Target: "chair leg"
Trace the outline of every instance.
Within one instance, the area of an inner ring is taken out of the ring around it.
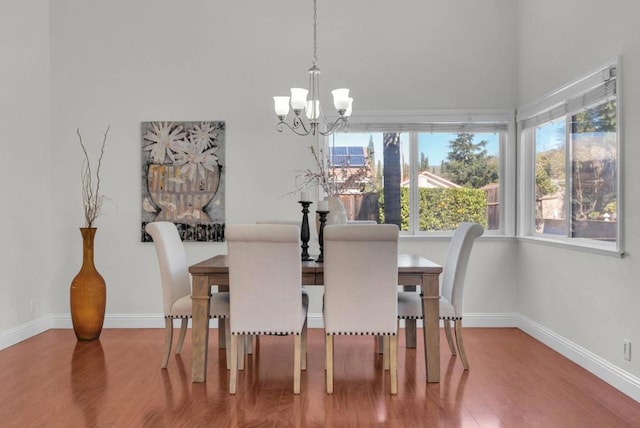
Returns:
[[[300,334],[294,336],[294,394],[300,394],[301,372],[302,348],[302,338]]]
[[[181,353],[186,334],[187,330],[188,322],[188,318],[182,318],[181,323],[181,325],[179,337],[176,349],[176,354],[180,354]]]
[[[326,379],[326,387],[328,395],[333,393],[333,347],[334,343],[332,335],[325,335],[325,353]]]
[[[456,349],[453,340],[451,330],[451,320],[447,319],[443,319],[444,328],[448,344],[452,355],[455,356],[457,355]]]
[[[238,367],[238,335],[231,335],[230,342],[226,345],[231,348],[230,351],[230,364],[231,362],[229,381],[229,394],[235,394],[236,392],[237,377]]]
[[[378,350],[377,348],[378,355],[379,354],[384,354],[384,345],[383,336],[381,335],[376,335],[375,338]]]
[[[301,353],[302,351],[301,358],[301,370],[306,370],[307,366],[307,322],[306,318],[302,328],[301,337]]]
[[[464,348],[462,336],[462,319],[455,319],[455,333],[457,346],[460,356],[461,361],[465,370],[469,370],[469,366]]]
[[[161,368],[165,368],[167,367],[172,345],[173,333],[173,321],[170,317],[165,317],[165,349],[162,362]]]
[[[397,335],[392,335],[394,336],[389,336],[390,366],[390,378],[391,394],[397,394],[398,385],[397,370]]]

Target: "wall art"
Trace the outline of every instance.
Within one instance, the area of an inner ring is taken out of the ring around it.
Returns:
[[[142,205],[141,242],[151,242],[151,238],[144,230],[147,223],[155,221],[169,221],[176,224],[183,241],[224,241],[225,210],[224,201],[225,176],[224,171],[225,137],[225,121],[175,122],[141,122],[141,157]]]

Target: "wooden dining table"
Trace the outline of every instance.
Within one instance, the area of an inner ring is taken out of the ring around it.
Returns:
[[[439,382],[440,376],[439,293],[439,277],[442,272],[441,266],[422,256],[409,254],[399,254],[398,259],[398,284],[408,288],[422,286],[423,329],[427,382]],[[229,269],[226,255],[220,254],[190,266],[189,271],[192,277],[192,382],[206,382],[208,344],[211,286],[218,286],[218,291],[226,291],[229,287]],[[302,285],[319,286],[324,285],[323,264],[313,261],[302,261]],[[405,320],[407,332],[407,347],[416,347],[415,320]]]

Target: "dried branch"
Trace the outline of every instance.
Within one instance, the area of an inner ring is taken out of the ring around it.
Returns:
[[[85,227],[91,228],[96,220],[102,213],[102,204],[105,198],[100,192],[100,172],[106,145],[107,138],[110,127],[109,125],[104,134],[96,169],[95,174],[95,190],[93,183],[94,175],[92,174],[91,161],[79,130],[79,127],[76,131],[84,156],[81,170],[82,193],[85,221]]]
[[[319,186],[327,196],[337,196],[344,193],[353,188],[358,182],[368,180],[371,169],[368,163],[354,170],[347,165],[339,166],[330,166],[323,150],[319,148],[319,152],[312,146],[308,146],[316,163],[316,170],[308,169],[300,172],[296,179],[296,183],[297,191],[312,186]]]

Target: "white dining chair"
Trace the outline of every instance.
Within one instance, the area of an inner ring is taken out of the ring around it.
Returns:
[[[324,230],[324,284],[325,288],[323,309],[325,333],[326,381],[327,394],[333,393],[334,361],[334,336],[339,335],[365,335],[382,336],[389,360],[389,364],[384,364],[384,369],[389,369],[391,394],[397,394],[397,332],[398,326],[397,309],[398,255],[398,227],[390,224],[377,225],[329,225]]]
[[[176,354],[180,354],[184,343],[188,324],[188,320],[192,318],[191,283],[184,246],[174,223],[161,221],[147,224],[145,230],[152,238],[156,251],[161,276],[165,326],[165,348],[161,367],[166,369],[170,355],[173,338],[173,319],[181,319],[181,325],[179,337],[176,347]],[[229,293],[212,293],[209,318],[227,319],[230,313],[229,300]],[[225,336],[228,344],[230,332],[227,321],[225,327]],[[226,362],[228,368],[230,354],[228,348]]]
[[[464,347],[462,336],[463,307],[465,280],[468,262],[475,239],[483,234],[484,230],[479,223],[462,222],[456,229],[451,240],[441,276],[441,296],[439,302],[440,318],[443,322],[448,344],[453,356],[459,353],[464,369],[468,370],[469,366]],[[423,319],[422,298],[420,293],[409,291],[398,291],[398,319]],[[450,322],[454,322],[455,338],[455,346],[453,340]]]
[[[238,355],[244,358],[239,345],[244,343],[238,339],[245,335],[294,335],[294,394],[300,394],[301,370],[306,369],[306,345],[308,304],[301,298],[301,289],[302,266],[300,252],[300,232],[298,226],[288,225],[260,224],[246,224],[244,225],[226,225],[226,234],[228,253],[230,302],[231,366],[229,385],[229,394],[235,394],[237,381]]]
[[[300,227],[301,223],[301,220],[287,220],[268,219],[264,220],[258,220],[255,224],[264,224],[285,225],[292,225]],[[309,305],[309,295],[307,291],[303,285],[302,290],[302,298],[304,304]],[[313,237],[313,231],[315,227],[310,225],[310,233]]]

